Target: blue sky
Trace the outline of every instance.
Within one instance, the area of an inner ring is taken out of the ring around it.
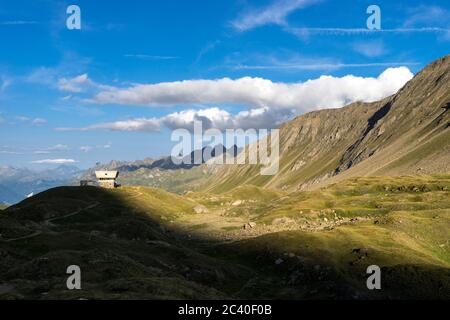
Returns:
[[[0,164],[44,168],[62,163],[72,163],[83,168],[112,160],[132,160],[169,154],[174,143],[170,141],[171,130],[182,127],[189,127],[193,119],[204,119],[210,128],[269,128],[302,113],[321,108],[339,107],[356,100],[373,101],[393,93],[429,62],[450,53],[450,5],[448,1],[359,1],[313,0],[247,1],[243,0],[153,1],[130,0],[126,1],[0,1]],[[366,7],[376,3],[381,9],[381,30],[368,32]],[[66,9],[73,3],[81,8],[81,30],[68,30],[66,26]]]

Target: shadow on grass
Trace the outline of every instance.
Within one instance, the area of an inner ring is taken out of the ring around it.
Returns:
[[[367,299],[396,298],[449,298],[449,269],[424,265],[399,265],[383,268],[383,289],[376,292],[367,290],[365,270],[373,252],[354,252],[350,246],[338,263],[323,247],[305,247],[299,252],[286,252],[283,246],[284,234],[274,234],[228,244],[224,244],[192,232],[188,234],[171,222],[170,217],[186,206],[188,211],[190,204],[181,204],[181,198],[167,199],[167,206],[143,205],[129,200],[134,195],[91,187],[82,188],[66,187],[49,190],[9,208],[0,214],[0,299],[14,298],[23,299],[229,299],[237,298],[250,299]],[[79,265],[82,272],[82,290],[69,291],[66,287],[66,268],[71,265]]]

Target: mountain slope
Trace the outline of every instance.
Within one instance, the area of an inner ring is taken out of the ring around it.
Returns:
[[[112,161],[107,164],[99,164],[92,168],[84,172],[73,180],[72,185],[78,185],[78,180],[96,180],[95,175],[95,171],[100,170],[115,170],[121,172],[118,181],[124,185],[135,185],[159,188],[172,192],[183,193],[192,189],[195,189],[196,185],[212,175],[216,170],[213,168],[200,165],[208,159],[203,157],[217,157],[225,155],[235,157],[241,150],[235,145],[227,149],[225,146],[220,144],[214,147],[207,146],[200,150],[193,151],[185,157],[183,163],[179,164],[174,163],[171,156],[162,157],[158,159],[146,158],[147,159],[128,162],[124,161]]]
[[[316,191],[302,191],[290,194],[245,185],[225,194],[190,193],[182,197],[159,189],[140,187],[124,187],[114,190],[86,187],[66,187],[49,190],[0,212],[0,299],[214,299],[221,298],[244,299],[424,299],[448,299],[450,295],[450,250],[448,236],[450,217],[450,175],[385,178],[357,178]],[[366,290],[366,267],[374,264],[382,268],[382,290]],[[66,267],[77,264],[82,270],[82,290],[66,290]]]
[[[355,103],[343,108],[315,111],[298,117],[280,126],[280,170],[275,176],[260,176],[260,167],[249,165],[236,165],[219,168],[218,173],[203,186],[204,190],[220,192],[229,190],[239,185],[246,184],[290,190],[314,188],[355,176],[379,175],[426,174],[450,171],[450,131],[449,127],[450,85],[450,55],[432,63],[419,73],[396,94],[374,103]]]

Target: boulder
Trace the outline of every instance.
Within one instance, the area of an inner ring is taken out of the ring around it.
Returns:
[[[205,206],[201,205],[198,205],[193,208],[193,209],[196,214],[202,214],[207,213],[209,212],[207,208]]]

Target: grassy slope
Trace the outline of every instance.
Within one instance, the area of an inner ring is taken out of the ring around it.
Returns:
[[[161,188],[168,191],[178,193],[182,193],[189,190],[195,189],[197,184],[205,180],[210,177],[212,173],[209,167],[202,166],[194,167],[190,169],[165,170],[153,169],[142,169],[130,172],[122,172],[119,179],[121,184],[128,185],[134,185]]]
[[[449,298],[450,244],[448,240],[450,225],[450,175],[439,176],[355,178],[321,190],[291,193],[244,186],[222,194],[190,193],[182,197],[157,189],[138,187],[127,187],[109,191],[92,188],[59,188],[43,193],[5,211],[0,215],[0,232],[4,240],[39,233],[32,237],[10,242],[0,241],[0,282],[13,287],[2,297],[55,298],[204,298],[232,297],[245,298],[341,298],[422,297]],[[85,271],[83,292],[64,291],[65,266],[78,263]],[[365,288],[365,269],[370,263],[383,267],[383,291],[369,293]],[[194,208],[201,205],[208,209],[206,213],[196,214]],[[251,228],[242,228],[249,220],[257,224]],[[79,209],[79,214],[69,215]]]

